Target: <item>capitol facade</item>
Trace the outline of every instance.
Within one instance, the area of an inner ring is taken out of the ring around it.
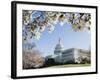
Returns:
[[[64,47],[61,43],[61,39],[59,39],[59,41],[55,48],[53,57],[55,61],[55,62],[60,63],[81,63],[83,59],[88,59],[86,60],[91,61],[91,54],[89,50],[85,50],[81,49],[72,48],[64,50]]]

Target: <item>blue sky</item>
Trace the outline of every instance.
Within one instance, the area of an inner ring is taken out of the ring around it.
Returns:
[[[72,31],[71,25],[68,25],[66,24],[62,26],[61,27],[59,23],[55,25],[55,30],[51,33],[50,34],[46,28],[45,31],[41,33],[41,38],[38,40],[32,39],[31,42],[34,42],[36,45],[36,49],[38,49],[44,56],[48,55],[53,54],[55,47],[58,42],[59,38],[61,38],[61,42],[64,47],[64,49],[75,48],[83,49],[88,50],[90,46],[90,34],[87,32],[76,32]]]

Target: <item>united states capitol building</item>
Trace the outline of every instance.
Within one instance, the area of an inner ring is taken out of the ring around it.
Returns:
[[[54,53],[52,56],[54,58],[55,62],[62,63],[81,63],[82,59],[86,59],[90,61],[91,59],[91,54],[89,50],[85,50],[81,49],[72,48],[64,50],[64,46],[61,44],[61,40],[59,38],[59,41],[57,45],[55,46]]]

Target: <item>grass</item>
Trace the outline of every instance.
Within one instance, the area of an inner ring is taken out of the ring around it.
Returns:
[[[47,67],[50,68],[57,68],[70,67],[84,67],[91,66],[91,64],[64,64],[66,65],[61,65],[53,66]]]

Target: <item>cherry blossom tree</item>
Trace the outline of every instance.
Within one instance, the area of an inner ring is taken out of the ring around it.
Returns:
[[[40,52],[37,50],[32,51],[30,50],[23,50],[23,69],[29,69],[42,67],[44,64],[45,60],[42,56]]]
[[[55,27],[57,26],[54,26],[58,23],[62,26],[65,24],[70,24],[74,32],[75,31],[80,31],[84,30],[89,31],[91,27],[90,28],[91,24],[91,14],[89,13],[84,13],[68,12],[61,12],[45,11],[39,11],[27,10],[23,10],[23,14],[22,12],[23,16],[23,40],[25,40],[29,39],[34,38],[38,40],[39,40],[42,32],[47,28],[50,33],[53,31],[54,31]]]

